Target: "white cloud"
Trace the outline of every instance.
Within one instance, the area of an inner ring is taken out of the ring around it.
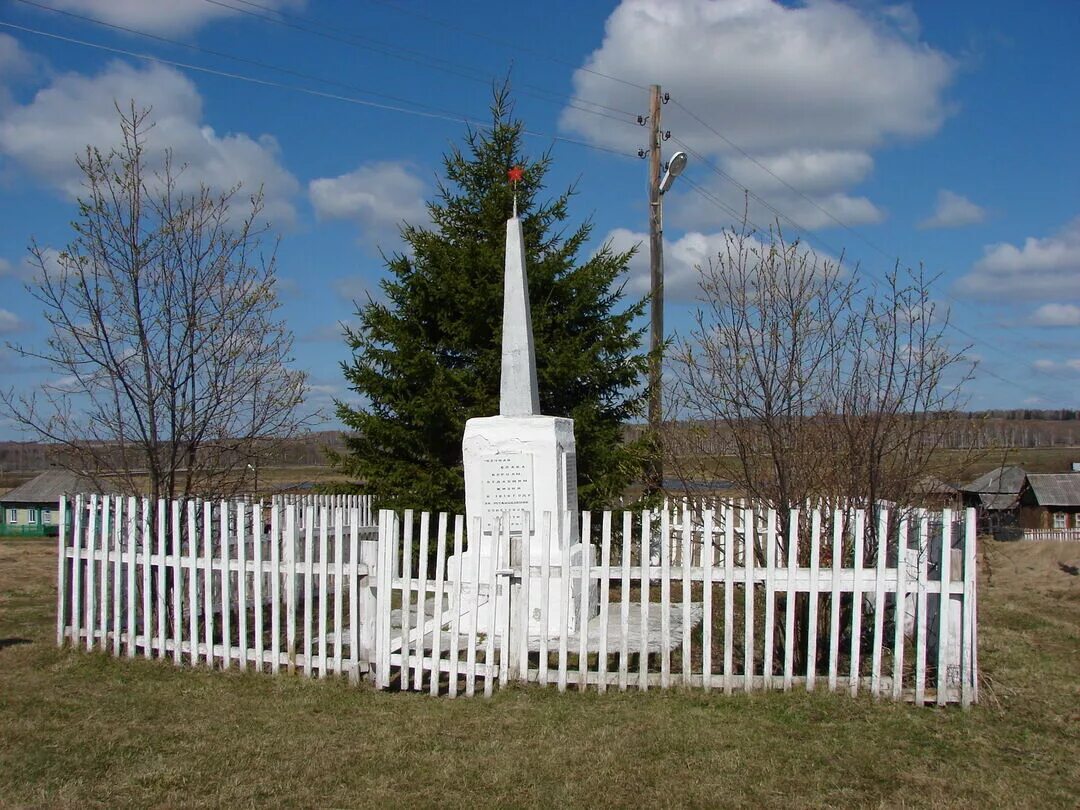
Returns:
[[[982,222],[986,216],[986,210],[960,194],[942,188],[938,193],[934,212],[931,216],[919,222],[918,228],[925,229],[955,228]]]
[[[53,6],[100,19],[110,23],[158,33],[182,33],[189,32],[208,22],[240,13],[243,4],[236,4],[232,9],[225,4],[208,3],[203,0],[52,0]],[[261,5],[271,11],[284,8],[298,8],[304,6],[304,0],[261,0]]]
[[[1080,306],[1073,304],[1050,303],[1041,306],[1035,310],[1030,319],[1030,324],[1036,326],[1061,327],[1071,327],[1080,326]]]
[[[710,230],[726,224],[741,223],[744,215],[751,226],[764,231],[779,222],[781,230],[791,232],[799,228],[814,229],[837,226],[837,220],[849,226],[879,223],[885,218],[885,212],[864,196],[854,196],[841,191],[803,196],[782,188],[773,192],[760,192],[760,185],[746,184],[755,191],[757,197],[747,196],[743,188],[718,181],[708,180],[704,185],[706,193],[721,206],[698,193],[682,189],[665,204],[665,219],[668,224],[687,229]]]
[[[341,298],[361,304],[366,302],[370,293],[375,297],[370,284],[363,278],[359,276],[347,276],[333,281],[332,286]]]
[[[412,172],[408,164],[389,161],[365,164],[350,172],[331,178],[319,178],[309,183],[309,196],[318,216],[325,219],[343,219],[355,221],[361,230],[361,241],[373,249],[387,241],[397,241],[398,229],[403,222],[415,225],[424,225],[429,221],[425,201],[425,183]]]
[[[1069,223],[1056,235],[1044,238],[1028,237],[1020,247],[1005,242],[986,246],[982,257],[974,266],[971,272],[959,279],[956,286],[960,293],[983,299],[1007,299],[1011,298],[1056,300],[1080,297],[1080,216]]]
[[[0,257],[0,278],[15,275],[15,269],[11,262],[4,258]]]
[[[0,333],[10,333],[19,331],[24,328],[24,323],[17,315],[5,309],[0,308]]]
[[[663,127],[692,148],[717,159],[724,170],[783,209],[798,202],[806,228],[836,224],[821,208],[850,225],[880,221],[884,214],[869,200],[844,193],[865,178],[873,166],[871,150],[890,140],[928,136],[938,129],[950,110],[943,96],[956,70],[950,57],[917,40],[918,21],[911,9],[879,9],[867,3],[856,7],[831,0],[816,0],[793,6],[769,0],[624,0],[606,21],[604,42],[573,76],[577,96],[622,110],[639,111],[645,101],[639,88],[615,82],[597,74],[615,75],[642,86],[659,82],[674,100],[663,108]],[[610,121],[567,106],[560,119],[561,127],[603,146],[634,151],[640,145],[641,129],[613,126]],[[782,184],[693,119],[680,104],[714,126],[792,186],[813,199],[811,203]]]
[[[1073,374],[1080,374],[1080,358],[1075,358],[1058,361],[1049,359],[1039,359],[1033,362],[1032,366],[1036,372],[1050,375]]]
[[[674,241],[664,240],[664,300],[685,302],[698,300],[701,293],[699,282],[701,278],[701,268],[707,268],[711,260],[716,260],[721,253],[726,252],[731,236],[729,231],[706,233],[691,231]],[[635,245],[639,245],[639,249],[629,263],[626,291],[635,298],[650,292],[650,276],[648,246],[648,235],[623,228],[611,230],[606,238],[615,252],[628,250]],[[752,249],[762,248],[761,242],[751,236],[747,248]],[[817,260],[833,262],[834,258],[818,253]]]
[[[120,142],[120,128],[115,103],[125,108],[134,100],[136,107],[151,107],[155,125],[146,136],[149,169],[158,168],[163,150],[172,148],[175,163],[188,165],[180,178],[181,190],[191,191],[201,182],[220,190],[242,182],[245,196],[263,186],[265,194],[265,216],[277,226],[288,226],[296,218],[292,199],[300,185],[281,163],[279,145],[271,135],[252,137],[243,133],[218,134],[203,121],[202,99],[193,83],[175,69],[159,65],[138,68],[116,60],[94,77],[73,73],[61,75],[25,105],[14,107],[0,120],[0,153],[10,157],[25,169],[74,198],[83,191],[75,159],[90,143],[105,152]]]

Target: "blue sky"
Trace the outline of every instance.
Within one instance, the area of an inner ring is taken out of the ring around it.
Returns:
[[[77,184],[73,157],[87,142],[106,147],[117,137],[113,99],[155,108],[157,147],[172,146],[195,180],[265,186],[269,212],[282,236],[279,259],[283,313],[296,336],[296,363],[311,373],[313,402],[349,397],[337,364],[348,356],[338,327],[384,274],[379,252],[398,250],[397,222],[422,222],[445,149],[462,138],[464,118],[486,121],[491,84],[509,75],[533,151],[553,150],[552,190],[578,183],[571,216],[594,218],[596,243],[634,244],[646,231],[646,163],[635,155],[646,136],[633,117],[647,111],[647,85],[658,81],[673,98],[664,108],[665,154],[687,145],[696,155],[665,201],[667,322],[673,333],[685,329],[695,305],[694,267],[715,251],[731,215],[714,200],[741,210],[746,188],[785,217],[781,224],[826,255],[844,254],[871,276],[890,270],[896,260],[940,274],[934,298],[952,309],[952,340],[980,361],[969,391],[969,407],[1080,407],[1080,157],[1073,146],[1080,122],[1079,6],[1072,0],[907,3],[745,0],[638,0],[587,2],[437,4],[412,0],[171,0],[44,0],[38,4],[142,32],[123,32],[17,0],[1,6],[0,65],[0,339],[32,344],[44,338],[38,306],[24,291],[29,238],[59,249],[68,239]],[[49,374],[2,350],[0,368],[5,384],[27,390]],[[132,57],[127,51],[247,77],[261,84]],[[648,285],[643,253],[632,267],[628,288],[642,293]],[[766,226],[777,215],[751,198],[751,219]],[[426,116],[361,104],[360,100],[433,114]]]

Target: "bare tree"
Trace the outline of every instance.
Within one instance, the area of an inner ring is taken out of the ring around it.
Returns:
[[[844,269],[842,260],[823,260],[797,242],[787,243],[778,228],[761,238],[744,228],[729,229],[724,249],[701,270],[701,304],[693,330],[675,349],[676,384],[671,401],[701,445],[731,442],[737,462],[724,472],[751,497],[785,510],[813,499],[867,506],[884,497],[905,505],[912,502],[924,480],[933,471],[935,456],[969,375],[962,350],[949,348],[945,338],[949,315],[935,307],[930,295],[930,282],[920,271],[894,272],[875,285]]]
[[[263,206],[262,191],[244,200],[241,217],[238,186],[219,194],[202,185],[193,191],[183,191],[182,172],[167,150],[156,172],[150,168],[144,140],[152,125],[149,110],[119,111],[122,144],[106,154],[91,146],[77,161],[85,190],[73,225],[74,238],[59,255],[33,244],[30,250],[37,275],[29,290],[43,306],[50,333],[43,347],[13,346],[22,356],[44,361],[57,376],[30,395],[3,392],[2,403],[19,423],[58,448],[60,464],[88,475],[106,488],[155,498],[229,494],[238,490],[258,455],[270,443],[295,435],[308,421],[298,413],[306,387],[306,374],[289,368],[293,337],[277,315],[274,245],[265,256],[262,244],[270,226],[260,222]]]

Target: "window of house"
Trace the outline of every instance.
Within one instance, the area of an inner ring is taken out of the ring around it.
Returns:
[[[10,524],[18,524],[18,509],[9,509],[7,515],[7,522]]]
[[[27,509],[28,521],[29,524],[37,524],[38,520],[37,510],[31,509]]]
[[[1063,529],[1067,528],[1067,513],[1059,512],[1053,514],[1053,529]]]
[[[50,525],[52,522],[52,509],[43,509],[41,512],[41,520],[44,525]]]

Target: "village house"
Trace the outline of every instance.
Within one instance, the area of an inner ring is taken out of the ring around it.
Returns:
[[[1020,494],[1019,525],[1027,539],[1040,539],[1036,536],[1048,531],[1080,535],[1080,473],[1060,473],[1056,474],[1028,474]]]
[[[0,525],[0,535],[55,536],[59,533],[59,500],[63,495],[88,490],[93,487],[85,479],[67,470],[54,469],[45,472],[0,497],[0,511],[2,518]]]
[[[1025,481],[1026,473],[1023,468],[1016,466],[1004,466],[993,469],[961,488],[964,507],[976,508],[979,532],[996,534],[1002,530],[1016,526],[1019,508],[1019,497]]]

